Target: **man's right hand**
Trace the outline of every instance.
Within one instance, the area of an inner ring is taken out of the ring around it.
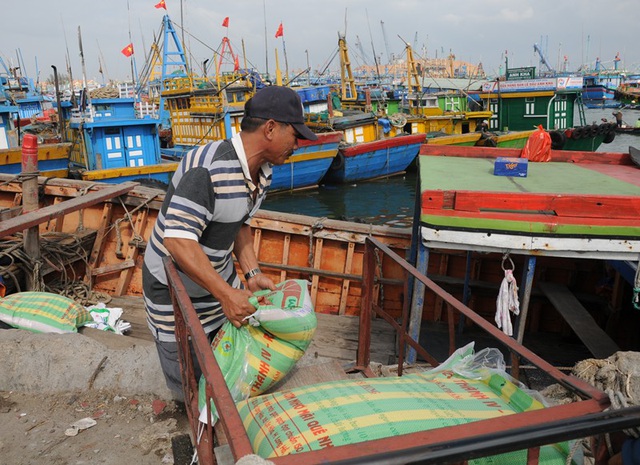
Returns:
[[[249,290],[241,289],[235,289],[230,287],[228,291],[224,296],[220,296],[219,300],[225,315],[228,319],[236,328],[240,328],[243,324],[247,324],[245,318],[253,314],[257,309],[249,302],[249,298],[254,295]]]

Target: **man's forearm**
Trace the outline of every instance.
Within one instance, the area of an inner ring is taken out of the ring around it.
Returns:
[[[197,242],[189,239],[165,238],[164,244],[173,259],[178,265],[181,271],[187,275],[195,282],[202,287],[210,292],[216,299],[221,299],[226,290],[228,291],[229,286],[226,282],[214,269],[211,265],[208,258]]]
[[[243,273],[246,273],[253,269],[258,268],[258,261],[253,248],[253,239],[250,226],[245,225],[241,227],[236,239],[234,246],[234,254],[239,263]]]

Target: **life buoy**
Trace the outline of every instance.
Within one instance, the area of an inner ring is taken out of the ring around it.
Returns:
[[[566,142],[566,134],[562,131],[554,130],[549,132],[551,140],[551,148],[555,150],[561,150],[564,146]]]
[[[334,158],[330,166],[331,171],[332,170],[339,170],[343,168],[344,164],[344,156],[343,154],[339,152]]]
[[[400,113],[395,113],[391,115],[390,115],[388,119],[393,126],[397,128],[403,128],[407,122],[407,120],[406,116]]]
[[[584,127],[577,127],[573,129],[572,136],[573,139],[578,140],[583,138],[585,133]]]
[[[610,130],[610,131],[606,133],[603,139],[603,143],[608,144],[612,142],[615,138],[616,137],[616,133],[615,130]]]
[[[475,146],[492,147],[497,147],[497,139],[495,136],[488,134],[486,135],[484,134],[476,141]]]

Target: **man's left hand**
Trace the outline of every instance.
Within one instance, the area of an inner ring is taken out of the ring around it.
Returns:
[[[266,289],[275,290],[275,285],[271,278],[262,273],[260,273],[250,278],[247,282],[248,287],[251,292],[255,292]]]

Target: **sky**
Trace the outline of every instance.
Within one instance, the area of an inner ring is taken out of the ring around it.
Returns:
[[[213,64],[214,50],[220,50],[223,37],[227,36],[243,67],[245,55],[249,67],[274,74],[277,50],[280,68],[294,73],[310,66],[314,70],[338,70],[338,57],[331,60],[337,49],[338,33],[345,33],[353,66],[374,64],[374,52],[382,66],[393,57],[404,57],[404,41],[411,43],[418,57],[443,58],[451,53],[459,60],[482,65],[488,76],[504,72],[505,54],[510,68],[539,66],[539,56],[534,51],[534,44],[538,44],[551,68],[560,69],[566,57],[567,70],[574,71],[584,64],[593,67],[598,56],[606,68],[613,69],[616,53],[620,55],[619,69],[640,72],[640,49],[635,15],[629,13],[637,10],[637,0],[598,1],[594,0],[454,0],[448,2],[425,0],[295,0],[165,0],[167,11],[153,7],[161,0],[2,0],[3,25],[0,29],[0,56],[8,67],[16,66],[21,55],[24,75],[44,81],[52,75],[52,64],[63,74],[66,70],[66,55],[70,58],[74,79],[83,76],[77,34],[80,26],[85,61],[86,77],[102,83],[112,80],[128,80],[144,67],[145,57],[161,27],[163,14],[169,14],[180,37],[184,36],[189,61],[197,69],[207,58]],[[133,60],[124,56],[120,51],[131,42],[134,47]],[[274,38],[280,22],[283,26],[283,38]],[[227,55],[221,69],[233,68]],[[225,17],[229,17],[229,28],[222,27]]]

